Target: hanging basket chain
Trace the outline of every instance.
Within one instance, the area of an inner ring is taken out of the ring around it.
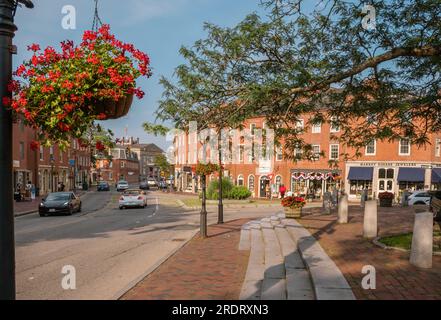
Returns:
[[[95,4],[95,8],[94,17],[93,21],[92,30],[96,32],[102,25],[103,24],[99,16],[98,7],[98,0],[94,0]]]

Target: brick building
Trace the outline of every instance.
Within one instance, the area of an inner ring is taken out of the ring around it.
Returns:
[[[362,190],[368,189],[371,196],[378,197],[379,193],[386,191],[395,193],[397,198],[404,190],[436,189],[441,188],[441,134],[430,135],[430,143],[423,147],[418,147],[410,144],[408,140],[403,139],[394,142],[374,141],[366,147],[362,156],[353,161],[344,161],[341,157],[342,153],[355,154],[354,150],[343,150],[343,146],[336,141],[332,140],[332,136],[338,136],[340,128],[327,123],[323,123],[307,128],[303,135],[304,140],[311,145],[316,156],[313,161],[302,161],[294,162],[283,158],[283,149],[277,148],[269,161],[257,161],[246,157],[245,147],[242,139],[239,143],[238,155],[234,155],[240,160],[233,162],[225,161],[224,166],[224,175],[230,178],[233,184],[247,186],[255,198],[266,197],[265,189],[269,183],[275,191],[282,184],[295,193],[317,199],[321,198],[326,191],[337,189],[345,191],[353,201],[360,198]],[[198,191],[198,180],[195,176],[194,171],[202,146],[196,143],[196,133],[190,134],[180,133],[175,139],[176,188],[183,191],[194,192]],[[251,131],[265,127],[265,118],[254,118],[246,121],[243,126]],[[298,122],[297,126],[302,127],[310,120],[306,117]],[[330,160],[337,161],[337,166],[330,167]],[[209,148],[207,148],[206,155],[211,156]],[[209,180],[216,177],[212,176]]]
[[[139,161],[138,157],[136,153],[130,150],[130,148],[124,145],[118,145],[113,149],[111,150],[112,160],[111,162],[105,161],[102,162],[103,168],[108,175],[109,176],[104,177],[103,175],[103,180],[107,180],[104,178],[110,178],[106,181],[108,181],[115,183],[120,180],[124,180],[131,184],[135,184],[139,183],[139,178],[140,174],[139,167]],[[114,179],[109,179],[112,177]]]
[[[64,152],[59,149],[57,145],[50,147],[46,147],[40,146],[38,150],[31,150],[31,142],[36,139],[36,130],[26,126],[19,117],[17,121],[13,126],[13,154],[14,186],[20,183],[23,187],[29,180],[37,187],[40,195],[44,195],[52,191],[57,191],[58,182],[62,182],[65,186],[66,190],[73,190],[75,179],[77,183],[77,188],[82,188],[83,181],[89,183],[90,171],[90,151],[86,148],[79,147],[77,140],[73,140],[71,147]]]

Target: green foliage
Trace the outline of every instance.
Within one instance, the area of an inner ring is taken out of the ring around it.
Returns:
[[[230,192],[228,197],[229,199],[238,200],[244,200],[250,198],[252,194],[246,187],[242,186],[234,186]]]
[[[218,193],[219,187],[219,183],[218,179],[211,181],[207,189],[207,200],[218,200],[219,198],[219,191]],[[230,193],[234,186],[233,185],[230,179],[226,178],[222,178],[222,183],[223,199],[228,199]]]
[[[173,171],[172,168],[172,166],[168,161],[167,157],[164,155],[159,155],[155,157],[154,162],[155,166],[159,167],[159,168],[161,172],[164,176],[169,177]]]
[[[266,116],[268,127],[276,129],[276,138],[283,138],[287,158],[294,156],[296,148],[304,149],[301,158],[312,160],[313,156],[311,146],[304,141],[302,134],[293,124],[306,115],[312,115],[312,119],[305,121],[305,129],[316,123],[339,123],[340,131],[335,140],[347,145],[357,156],[369,141],[396,139],[405,136],[418,145],[426,144],[429,134],[441,130],[440,86],[441,52],[441,7],[438,0],[395,0],[387,1],[373,0],[368,3],[376,9],[376,29],[365,30],[361,22],[367,16],[363,11],[367,1],[330,0],[306,12],[302,0],[262,0],[266,13],[252,13],[235,26],[223,28],[212,24],[205,24],[207,36],[190,47],[182,47],[180,52],[186,62],[176,68],[176,82],[161,78],[164,91],[157,113],[159,120],[170,121],[178,128],[185,128],[189,121],[198,121],[198,126],[233,127],[251,116]]]

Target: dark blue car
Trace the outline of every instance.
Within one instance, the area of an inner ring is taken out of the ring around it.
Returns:
[[[97,187],[97,191],[110,191],[110,186],[108,182],[100,182]]]

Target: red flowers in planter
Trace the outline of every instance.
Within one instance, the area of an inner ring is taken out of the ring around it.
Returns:
[[[300,197],[284,197],[286,198],[282,199],[281,203],[283,207],[296,208],[302,208],[306,205],[306,201],[304,198]]]
[[[141,99],[145,94],[137,85],[136,80],[141,76],[150,77],[149,57],[131,44],[127,44],[117,39],[111,34],[109,25],[104,25],[97,32],[91,31],[86,31],[83,36],[83,41],[79,46],[70,41],[61,42],[61,52],[49,47],[42,51],[38,44],[29,45],[28,50],[34,53],[31,59],[20,65],[14,73],[15,78],[8,88],[13,92],[13,99],[2,97],[4,105],[13,109],[16,113],[26,115],[26,124],[41,129],[41,140],[47,139],[51,142],[67,143],[71,137],[80,138],[95,120],[107,120],[113,111],[103,113],[102,104],[107,105],[107,101],[128,101],[124,106],[126,113],[130,107],[131,100],[126,98],[135,95]],[[109,108],[114,108],[115,104],[109,104]],[[118,112],[113,118],[121,116]]]
[[[97,141],[96,144],[96,150],[100,151],[104,151],[105,150],[105,146],[101,141]]]

